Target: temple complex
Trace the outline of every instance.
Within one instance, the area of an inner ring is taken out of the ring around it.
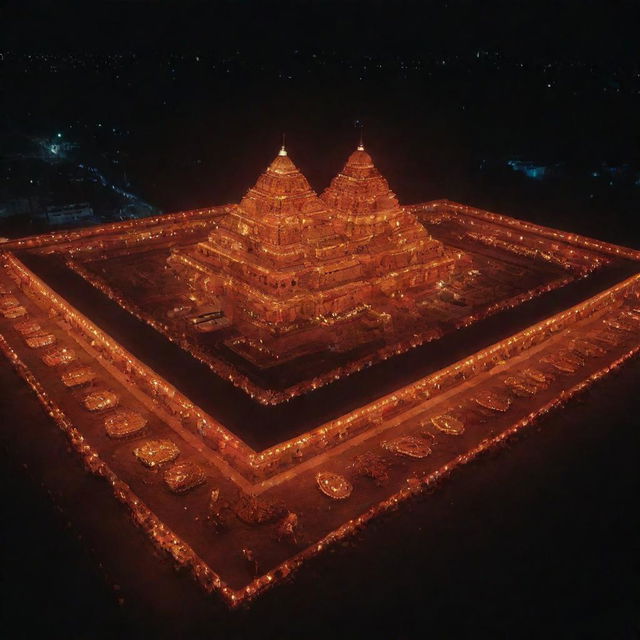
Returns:
[[[423,293],[453,269],[460,252],[447,252],[442,244],[430,236],[414,215],[402,209],[387,182],[375,167],[361,144],[320,199],[289,157],[284,147],[243,199],[218,224],[205,241],[193,246],[173,249],[167,263],[233,322],[240,335],[228,341],[227,346],[260,366],[268,366],[328,347],[340,353],[380,339],[393,328],[397,309],[410,307],[412,289]]]
[[[105,481],[155,546],[231,607],[248,603],[294,574],[310,559],[359,534],[373,519],[434,488],[452,472],[534,425],[539,429],[550,415],[640,353],[640,252],[442,199],[402,207],[361,144],[321,196],[317,195],[283,149],[239,203],[28,237],[3,243],[0,253],[0,351],[90,470]],[[30,409],[15,431],[34,442],[46,436]],[[16,407],[26,397],[19,391],[7,394]]]

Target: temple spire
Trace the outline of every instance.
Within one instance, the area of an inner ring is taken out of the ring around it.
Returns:
[[[364,151],[363,136],[363,132],[364,126],[361,122],[360,127],[360,129],[359,144],[357,148],[358,151]]]
[[[285,146],[285,137],[286,135],[283,131],[282,136],[282,145],[278,155],[281,156],[287,156],[287,152]]]

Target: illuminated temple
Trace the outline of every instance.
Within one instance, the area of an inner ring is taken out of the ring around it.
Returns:
[[[640,251],[446,200],[401,205],[361,144],[321,196],[315,193],[283,148],[241,202],[22,238],[0,244],[0,354],[25,383],[89,469],[105,481],[152,543],[177,565],[188,569],[207,592],[216,592],[231,608],[246,603],[300,571],[306,562],[359,533],[376,518],[433,489],[451,473],[532,426],[542,427],[552,411],[570,411],[569,402],[640,353]],[[30,409],[15,431],[30,441],[46,437]],[[8,392],[6,399],[18,408],[26,395]],[[56,456],[57,446],[51,448],[51,466],[69,462]]]
[[[255,185],[209,235],[206,240],[191,247],[174,249],[168,263],[196,289],[210,298],[236,326],[242,337],[228,343],[245,357],[264,366],[328,347],[341,352],[378,339],[393,328],[396,309],[411,307],[412,292],[424,294],[453,269],[458,254],[446,251],[442,243],[431,237],[415,216],[400,207],[386,180],[375,167],[370,156],[360,144],[320,199],[283,148]]]

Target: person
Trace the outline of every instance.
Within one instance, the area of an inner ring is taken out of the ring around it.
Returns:
[[[278,542],[285,541],[295,545],[297,544],[297,539],[298,515],[293,512],[289,512],[280,522],[277,528],[277,538]]]
[[[227,514],[230,507],[227,501],[223,500],[219,500],[219,490],[216,489],[211,492],[208,508],[208,513],[207,518],[217,533],[224,531],[228,528],[228,521]]]
[[[243,556],[247,562],[250,571],[252,575],[252,577],[256,577],[258,574],[258,563],[254,553],[251,549],[247,548],[242,548],[242,552]]]

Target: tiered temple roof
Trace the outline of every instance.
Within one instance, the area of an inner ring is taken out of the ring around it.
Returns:
[[[351,155],[342,171],[334,178],[321,197],[327,206],[336,212],[337,225],[351,239],[364,249],[363,260],[368,263],[367,273],[371,276],[384,276],[394,271],[415,267],[424,270],[429,261],[442,257],[444,249],[441,243],[430,237],[423,225],[410,213],[401,208],[395,195],[390,189],[387,181],[374,165],[371,157],[361,143]],[[404,284],[411,286],[405,277]]]
[[[320,329],[321,320],[364,309],[361,302],[368,296],[362,277],[362,267],[347,238],[338,232],[333,216],[283,149],[241,201],[219,224],[206,240],[192,249],[180,249],[171,255],[170,264],[179,270],[185,271],[192,283],[200,289],[220,297],[224,311],[244,335],[260,342],[280,338],[281,348],[292,348],[281,343],[283,336],[301,335],[311,324]],[[314,341],[307,332],[301,339],[301,343]]]
[[[341,350],[378,337],[389,328],[389,294],[418,287],[430,286],[451,268],[453,261],[445,257],[442,245],[431,237],[413,215],[400,208],[395,196],[362,147],[352,154],[343,170],[320,199],[283,149],[240,202],[219,223],[207,240],[193,247],[176,249],[168,262],[186,276],[195,288],[220,300],[224,311],[243,338],[234,342],[235,347],[243,343],[244,356],[252,349],[276,359],[331,345]]]

